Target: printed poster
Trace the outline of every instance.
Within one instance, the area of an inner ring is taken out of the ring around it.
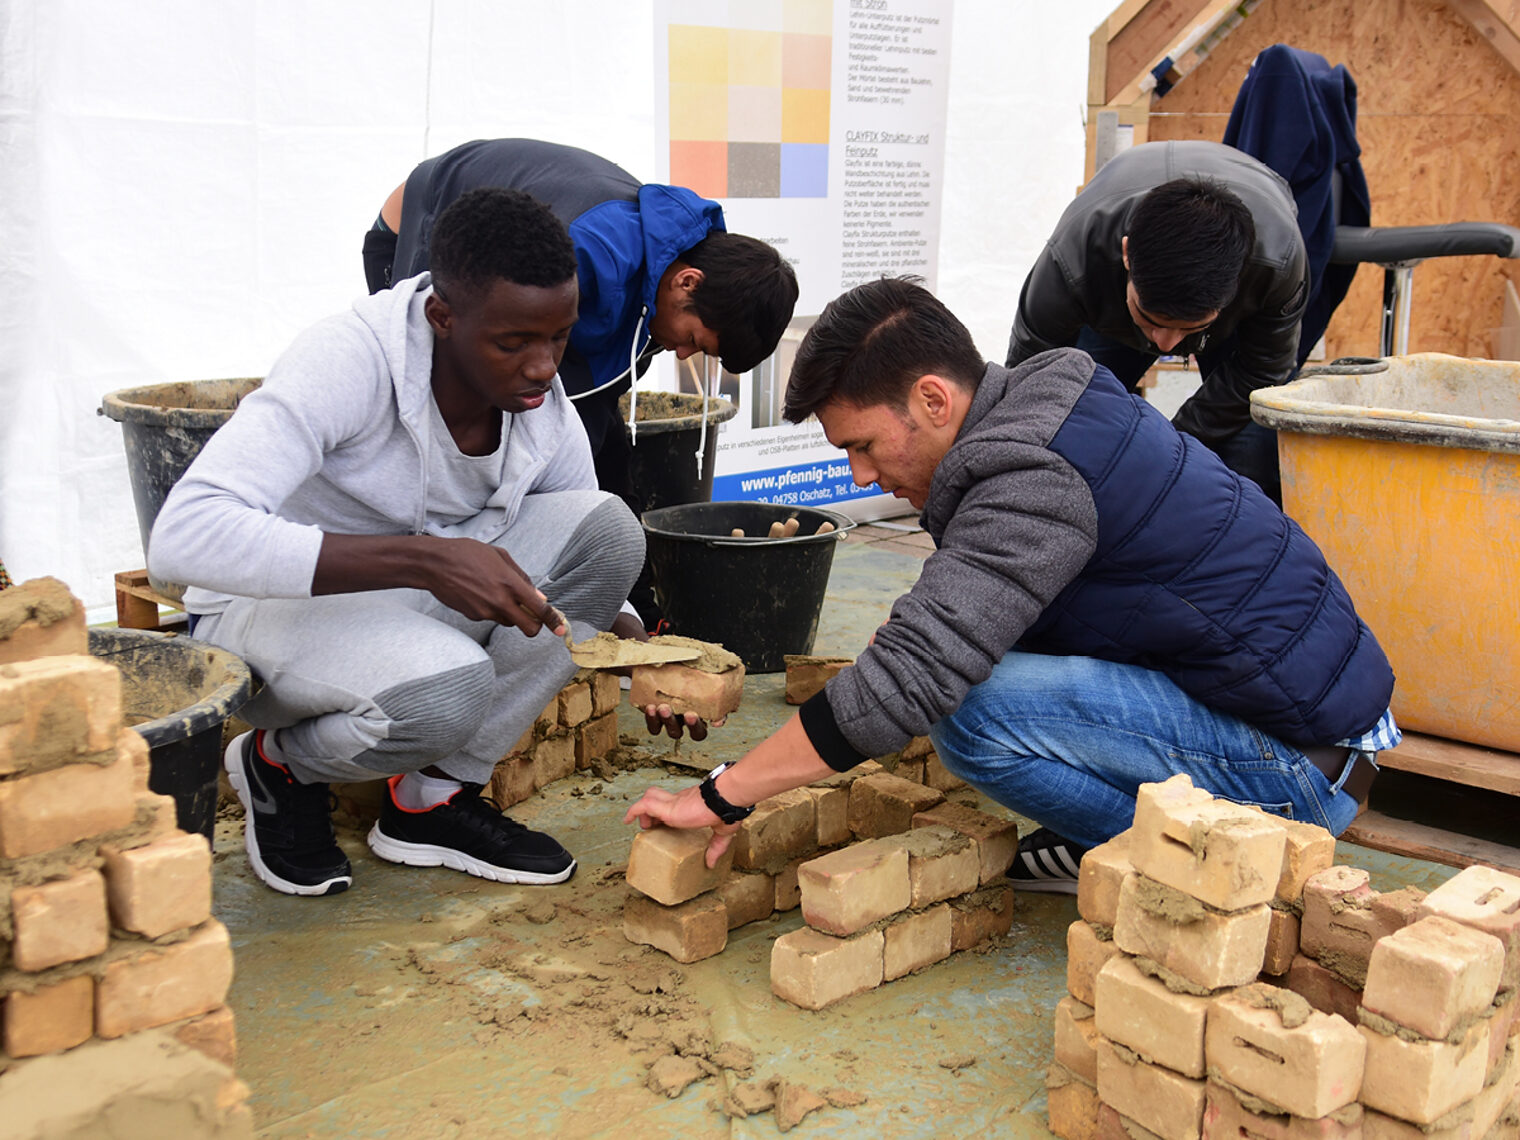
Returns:
[[[738,414],[720,428],[713,498],[846,508],[859,518],[897,512],[902,505],[871,488],[854,487],[845,455],[828,444],[816,422],[788,425],[781,414],[787,377],[800,340],[823,307],[846,288],[883,275],[916,274],[933,290],[936,283],[952,3],[948,0],[657,0],[655,10],[657,136],[661,153],[660,179],[722,202],[729,230],[767,240],[792,262],[801,288],[795,316],[774,355],[747,374],[734,375],[699,357],[675,369],[680,391],[710,390],[737,403]]]

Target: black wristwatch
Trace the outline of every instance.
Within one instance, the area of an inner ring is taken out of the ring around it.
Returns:
[[[716,788],[715,781],[720,774],[732,766],[733,761],[726,761],[711,770],[699,785],[700,792],[706,806],[725,824],[733,824],[738,823],[750,816],[755,810],[754,806],[741,807],[733,804],[723,798]]]

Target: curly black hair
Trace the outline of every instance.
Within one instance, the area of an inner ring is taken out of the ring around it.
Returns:
[[[501,188],[480,188],[461,195],[439,216],[432,232],[429,267],[436,286],[455,304],[480,296],[497,280],[533,287],[555,287],[576,276],[575,250],[564,224],[541,202],[523,191]]]

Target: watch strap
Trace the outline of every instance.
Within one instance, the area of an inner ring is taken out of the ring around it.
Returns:
[[[729,767],[729,763],[725,762],[711,771],[699,784],[700,793],[707,807],[725,824],[738,823],[753,813],[755,807],[734,805],[725,799],[717,789],[715,783],[716,777]]]

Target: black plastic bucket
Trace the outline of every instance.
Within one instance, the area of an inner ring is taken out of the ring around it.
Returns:
[[[90,654],[120,669],[125,723],[144,738],[150,750],[149,789],[175,799],[178,827],[213,839],[224,722],[241,708],[250,694],[251,679],[247,665],[233,653],[190,638],[140,630],[90,629]]]
[[[653,571],[655,593],[673,633],[720,643],[741,657],[750,673],[781,672],[786,654],[806,654],[812,650],[837,540],[855,524],[848,517],[830,510],[752,502],[719,502],[672,506],[644,512],[642,521]],[[771,524],[796,516],[800,531],[792,538],[767,538]],[[826,521],[836,528],[832,533],[816,533]],[[735,528],[745,531],[746,538],[730,537]]]
[[[705,400],[706,442],[699,468],[696,454],[702,442],[702,419],[705,399],[699,395],[640,392],[637,406],[640,417],[632,443],[630,470],[633,498],[637,513],[673,505],[708,501],[711,497],[717,451],[718,425],[734,417],[737,405],[716,396]],[[665,418],[643,419],[647,409],[657,406],[664,411],[678,413]],[[626,422],[628,399],[625,394],[619,405],[626,435],[631,432]]]
[[[212,434],[231,417],[241,399],[260,385],[260,379],[243,378],[169,383],[124,389],[105,395],[99,413],[122,424],[129,476],[145,557],[152,527],[167,495]],[[183,596],[183,586],[150,577],[150,584],[159,592],[177,601]]]

